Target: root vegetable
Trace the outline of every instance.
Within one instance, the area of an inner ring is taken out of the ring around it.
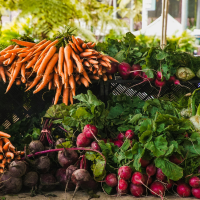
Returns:
[[[131,67],[128,63],[123,62],[119,64],[118,69],[119,73],[123,80],[124,79],[125,80],[129,78]]]
[[[44,148],[43,144],[38,140],[34,140],[36,141],[32,141],[29,145],[29,149],[30,153],[34,154],[35,153],[41,151],[45,150],[44,149]]]
[[[61,166],[65,168],[69,167],[69,166],[74,164],[78,159],[78,155],[76,151],[71,151],[67,150],[65,151],[59,151],[58,154],[58,161]]]
[[[94,141],[91,143],[91,148],[99,151],[101,150],[99,144],[98,146],[98,142]]]
[[[118,185],[118,189],[122,191],[123,191],[127,190],[128,186],[128,182],[126,180],[122,179],[120,179]]]
[[[38,158],[35,162],[36,170],[40,173],[47,173],[49,171],[51,162],[50,163],[50,159],[46,156],[42,156]]]
[[[151,191],[152,196],[153,195],[157,195],[161,197],[162,198],[165,192],[165,188],[163,184],[160,182],[156,181],[152,183],[150,187]]]
[[[132,169],[128,166],[123,166],[119,168],[118,172],[118,176],[122,179],[127,180],[131,178]]]
[[[182,184],[178,184],[177,188],[177,192],[179,196],[184,197],[189,197],[191,194],[191,190],[190,186],[184,183],[180,183]]]
[[[193,196],[199,199],[200,199],[200,188],[192,188],[192,192]]]
[[[51,174],[41,174],[40,177],[40,189],[41,189],[45,191],[52,191],[56,186],[56,178]]]
[[[26,170],[26,164],[22,161],[12,161],[9,166],[9,172],[12,177],[19,178],[21,177],[25,174]]]
[[[151,164],[146,167],[146,172],[148,176],[148,177],[152,176],[156,174],[156,168],[154,164]]]
[[[141,157],[140,162],[142,167],[147,167],[149,165],[150,161],[148,160],[146,160],[142,158]]]
[[[106,184],[111,187],[113,187],[117,186],[118,182],[118,180],[116,174],[112,173],[110,174],[108,174],[105,179]]]
[[[193,176],[195,177],[190,178],[189,183],[189,185],[193,188],[199,188],[200,186],[200,180],[197,176]]]
[[[139,172],[135,172],[132,176],[131,181],[134,185],[142,185],[143,184],[145,180],[143,176],[144,175]]]
[[[96,137],[98,133],[98,130],[96,126],[89,124],[85,126],[83,130],[83,132],[87,138],[92,139],[94,139],[94,135]]]
[[[27,173],[24,178],[23,183],[24,186],[31,188],[37,185],[38,181],[38,174],[36,172],[32,171],[31,171]]]
[[[134,132],[131,130],[127,130],[125,134],[125,137],[128,139],[132,140],[134,137]]]
[[[77,147],[86,147],[90,145],[91,141],[90,139],[86,137],[84,133],[80,133],[77,138],[77,139],[76,143]]]
[[[115,145],[119,147],[120,148],[123,144],[124,142],[122,140],[118,140],[113,142],[114,144]]]
[[[158,168],[157,167],[156,178],[158,180],[163,181],[167,178],[166,177],[162,171],[162,169]]]
[[[130,185],[130,191],[132,195],[136,197],[140,197],[144,194],[145,190],[144,186],[140,185],[134,185],[132,182]]]
[[[119,133],[117,137],[118,140],[122,140],[123,142],[125,135],[123,133]]]

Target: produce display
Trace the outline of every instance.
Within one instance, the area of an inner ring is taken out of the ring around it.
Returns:
[[[35,127],[35,118],[33,122],[32,133],[24,135],[24,151],[17,151],[8,139],[12,134],[12,126],[6,131],[0,133],[0,139],[2,143],[0,172],[2,173],[0,177],[1,187],[0,194],[13,194],[22,192],[26,189],[31,190],[31,196],[55,190],[66,192],[72,189],[74,198],[78,189],[85,190],[91,197],[99,197],[95,192],[102,191],[109,195],[119,196],[124,195],[131,195],[137,197],[152,195],[162,199],[169,194],[176,193],[181,197],[187,197],[192,196],[200,198],[200,108],[200,89],[178,96],[176,100],[166,97],[153,98],[145,101],[135,96],[131,97],[124,94],[117,95],[111,94],[107,102],[103,102],[88,89],[86,93],[76,94],[76,84],[82,84],[87,88],[92,79],[102,79],[106,81],[116,75],[120,75],[124,79],[142,79],[141,83],[147,81],[161,89],[167,81],[182,86],[180,80],[188,80],[194,77],[198,70],[198,59],[188,54],[177,52],[172,46],[168,46],[163,50],[157,47],[148,49],[138,46],[132,34],[128,33],[121,41],[110,40],[106,43],[87,43],[71,35],[67,38],[60,36],[53,41],[43,40],[37,44],[13,39],[17,44],[1,51],[1,76],[3,80],[9,79],[7,93],[14,82],[21,81],[27,84],[27,91],[35,86],[34,94],[46,87],[56,89],[54,105],[50,106],[42,116],[40,129]],[[62,91],[63,103],[57,104]],[[74,99],[77,103],[73,104]],[[68,101],[72,102],[69,106]]]

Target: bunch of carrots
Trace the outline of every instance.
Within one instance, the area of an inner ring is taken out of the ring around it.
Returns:
[[[104,55],[94,49],[95,43],[90,42],[86,43],[79,38],[76,38],[72,35],[68,41],[64,38],[61,47],[61,39],[56,39],[52,41],[44,39],[38,43],[34,43],[15,39],[11,40],[17,44],[15,46],[11,45],[0,52],[0,76],[5,83],[8,76],[9,82],[6,91],[7,93],[15,81],[18,86],[22,83],[26,84],[27,91],[35,87],[33,92],[34,94],[40,91],[47,86],[49,90],[56,89],[54,101],[56,105],[61,95],[62,97],[62,102],[68,105],[69,101],[73,104],[73,97],[76,93],[76,86],[82,84],[86,87],[88,87],[92,80],[97,80],[102,79],[105,81],[112,79],[112,75],[107,75],[106,72],[111,69],[111,62],[119,62],[108,55]]]
[[[8,167],[12,160],[20,160],[22,155],[24,155],[24,152],[22,151],[16,151],[15,147],[12,144],[8,138],[12,137],[8,134],[0,131],[0,175],[2,172],[3,174],[5,170],[9,168]]]

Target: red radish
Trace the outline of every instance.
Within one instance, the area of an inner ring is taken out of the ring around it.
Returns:
[[[123,62],[119,64],[118,69],[119,73],[123,80],[124,79],[125,80],[129,78],[131,67],[128,63],[124,62]]]
[[[117,73],[118,71],[118,65],[120,65],[116,62],[112,62],[111,65],[111,69],[109,70],[107,70],[107,74],[110,74],[108,75],[112,74],[111,75]],[[107,67],[107,69],[108,69],[108,68]]]
[[[92,139],[93,139],[97,136],[98,132],[98,130],[96,126],[89,124],[85,125],[85,126],[83,130],[83,132],[87,138]]]
[[[178,158],[177,159],[176,155],[173,155],[169,157],[169,160],[173,163],[177,164],[178,165],[182,163],[183,162],[183,158],[182,157]]]
[[[160,94],[162,88],[166,83],[165,79],[164,81],[159,81],[157,78],[155,81],[155,86],[160,88],[158,95],[159,98]]]
[[[91,143],[91,148],[99,151],[101,150],[99,144],[98,146],[98,142],[94,141]]]
[[[116,190],[118,195],[124,195],[128,193],[128,186],[126,190],[121,190],[117,187],[119,186],[116,186]]]
[[[144,81],[150,81],[150,82],[154,80],[154,78],[148,78],[148,77],[145,72],[142,72],[142,77]]]
[[[90,139],[86,137],[84,133],[80,133],[77,138],[77,139],[76,143],[77,147],[88,147],[90,145],[91,141]]]
[[[125,134],[125,136],[126,138],[131,140],[132,139],[134,138],[134,132],[131,130],[127,130]]]
[[[122,179],[120,179],[118,185],[119,190],[124,191],[128,188],[128,182],[126,180]]]
[[[152,176],[155,175],[156,171],[156,168],[154,164],[151,164],[146,167],[146,172],[149,178],[150,177]]]
[[[200,180],[197,176],[193,176],[195,177],[190,178],[189,183],[190,186],[194,188],[199,188],[200,186]]]
[[[118,140],[113,142],[114,144],[115,145],[119,147],[120,148],[123,144],[124,142],[122,140]]]
[[[192,188],[192,192],[193,196],[199,199],[200,199],[200,188]]]
[[[144,186],[140,185],[134,185],[132,182],[130,185],[130,191],[132,195],[136,197],[140,197],[144,194],[145,190]]]
[[[105,142],[103,143],[107,143],[107,139],[101,139]]]
[[[156,76],[157,80],[162,81],[163,80],[163,76],[162,72],[158,71]]]
[[[163,181],[167,178],[166,177],[162,171],[162,169],[158,168],[157,167],[156,178],[158,180]]]
[[[150,191],[152,195],[156,195],[161,197],[162,198],[165,192],[165,188],[163,184],[160,182],[156,181],[152,183],[150,187],[151,190]]]
[[[130,179],[131,177],[132,169],[128,166],[123,166],[119,168],[118,172],[118,176],[123,179],[126,180]]]
[[[134,72],[131,72],[131,77],[134,78],[140,78],[141,76],[141,71],[142,69],[140,65],[137,64],[135,65],[136,64],[132,65],[131,70],[132,71]]]
[[[177,79],[176,78],[175,76],[169,76],[171,77],[167,80],[170,82],[173,82]]]
[[[147,167],[149,165],[150,161],[148,160],[146,160],[142,158],[141,157],[140,162],[142,167]]]
[[[112,173],[110,174],[108,174],[105,179],[106,184],[111,187],[113,187],[117,186],[118,182],[118,180],[116,174]]]
[[[142,185],[143,184],[145,180],[143,176],[144,175],[139,172],[135,172],[132,176],[131,181],[133,184],[138,185]]]
[[[180,184],[177,186],[177,192],[179,196],[184,197],[189,197],[191,194],[191,190],[190,186],[184,183]]]
[[[122,140],[122,142],[124,138],[124,134],[123,133],[119,133],[117,137],[118,140]]]
[[[167,181],[162,181],[167,184],[165,186],[167,190],[171,189],[174,183],[172,180],[169,180],[169,182]]]
[[[144,180],[144,184],[147,185],[151,185],[151,184],[153,181],[152,177],[149,177],[149,180],[148,177],[146,174],[143,174]]]

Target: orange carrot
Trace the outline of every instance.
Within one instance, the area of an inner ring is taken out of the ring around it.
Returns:
[[[95,50],[93,49],[85,49],[84,52],[95,52]]]
[[[8,134],[4,132],[0,131],[0,137],[10,138],[11,136]]]
[[[54,80],[53,78],[54,82],[54,86],[58,88],[60,87],[59,76],[58,74],[54,73]]]
[[[62,91],[62,84],[60,83],[59,85],[61,86],[57,87],[55,96],[54,105],[56,105],[58,101]]]
[[[56,74],[58,74],[58,72],[57,65],[55,65],[53,69]]]
[[[84,49],[88,48],[87,47],[87,46],[84,42],[82,45],[83,50]]]
[[[7,158],[6,161],[8,164],[11,163],[12,159],[11,161],[11,158]]]
[[[5,73],[4,68],[3,66],[0,66],[0,77],[2,77],[2,79],[4,82],[5,84],[6,82],[6,77]]]
[[[107,55],[105,56],[111,61],[119,63],[119,61],[118,61],[112,57],[111,57]]]
[[[92,43],[94,44],[88,45],[90,48],[94,48],[96,44],[97,43]]]
[[[68,75],[70,76],[73,72],[73,62],[71,58],[72,53],[74,53],[75,54],[73,50],[71,49],[70,45],[67,45],[64,49],[64,55],[68,70]]]
[[[4,57],[6,60],[6,58],[10,58],[12,55],[12,53],[7,53],[1,57]]]
[[[34,94],[38,92],[44,88],[48,83],[50,81],[53,79],[53,73],[51,74],[47,77],[46,76],[44,80],[44,77],[41,83],[38,88],[33,91],[33,95]]]
[[[111,81],[112,78],[112,75],[110,74],[109,73],[108,77]]]
[[[7,161],[7,159],[5,158],[3,159],[1,164],[4,164],[5,165]]]
[[[34,43],[28,42],[15,39],[10,40],[22,46],[31,47],[32,47],[36,44]]]
[[[15,148],[10,142],[9,149],[10,151],[14,153],[15,152]]]
[[[79,51],[77,49],[75,44],[70,41],[69,42],[69,43],[71,47],[75,52],[75,53],[79,54]]]
[[[16,53],[20,52],[23,48],[14,48],[12,49],[5,52],[7,53]]]
[[[65,84],[65,76],[63,72],[62,72],[60,76],[61,76],[62,82],[62,84]]]
[[[4,157],[1,153],[0,156],[0,160],[3,160]]]
[[[103,74],[103,80],[105,81],[109,80],[108,79],[106,74]]]
[[[88,67],[90,67],[90,63],[88,61],[84,61],[84,63],[83,64]]]
[[[77,82],[80,78],[80,74],[76,74],[75,77],[75,81]]]
[[[4,169],[5,167],[5,165],[1,163],[0,166],[1,169]]]
[[[78,42],[76,38],[72,35],[72,39],[74,44],[75,44],[77,49],[78,49],[79,52],[83,52],[83,49],[80,47]]]
[[[64,86],[63,91],[63,97],[62,102],[66,104],[64,105],[68,105],[69,95],[69,88],[67,87],[65,88]]]
[[[90,56],[94,53],[91,51],[89,52],[82,52],[80,55],[80,57],[85,57]]]
[[[94,55],[91,55],[86,58],[95,59],[96,61],[97,57]]]
[[[72,75],[70,76],[69,77],[69,84],[72,89],[76,88],[75,79],[74,81],[74,76]]]
[[[11,87],[18,75],[20,71],[22,63],[16,63],[16,66],[14,70],[13,75],[12,75],[9,83],[7,87],[6,92],[7,93]],[[22,57],[21,57],[17,60],[20,61],[21,61]]]
[[[10,144],[10,142],[6,142],[8,143],[4,144],[3,149],[4,152],[7,152]]]
[[[25,90],[27,91],[31,89],[35,86],[36,86],[36,85],[40,80],[41,78],[42,80],[42,76],[36,76],[34,80],[31,84],[28,89]]]
[[[89,75],[89,78],[95,80],[99,80],[99,77],[94,75]]]
[[[70,103],[73,104],[73,97],[72,90],[70,90],[70,95],[69,93],[70,99]],[[75,95],[74,94],[74,96],[75,96]]]
[[[6,51],[9,50],[13,49],[14,47],[14,45],[11,45],[7,47],[0,52],[0,55],[6,54]]]
[[[107,67],[108,67],[108,66],[105,61],[101,60],[99,60],[99,62],[102,66]]]
[[[31,55],[35,56],[40,56],[42,52],[43,51],[40,51],[34,54]]]
[[[64,79],[65,87],[68,87],[69,80],[68,71],[69,71],[65,60],[64,63]]]
[[[49,49],[53,46],[59,42],[59,40],[57,38],[56,40],[52,42],[47,46],[46,47],[41,54],[42,55],[48,52]]]
[[[39,46],[43,44],[48,40],[45,39],[41,41],[35,45],[35,47]]]
[[[92,43],[93,42],[88,42],[87,45],[91,45]]]
[[[30,60],[32,53],[33,52],[29,52],[29,54],[22,60],[17,63],[22,63],[26,61]]]
[[[94,64],[98,64],[100,62],[96,61],[98,60],[88,59],[89,63]]]
[[[59,49],[59,53],[58,66],[58,72],[60,76],[63,71],[64,54],[64,47],[60,47]]]
[[[52,89],[53,81],[51,81],[53,80],[49,81],[48,86],[48,90],[51,90]]]
[[[37,76],[41,76],[45,70],[48,63],[51,59],[55,53],[57,49],[55,48],[57,47],[54,46],[50,47],[50,48],[43,60],[37,72]],[[56,55],[58,55],[57,53]]]
[[[75,61],[78,68],[79,73],[82,73],[84,70],[84,68],[81,61],[79,56],[72,51],[72,56]]]
[[[7,60],[3,62],[5,64],[3,65],[8,65],[12,63],[12,62],[15,58],[16,57],[16,53],[12,53],[11,57],[8,59],[8,62]],[[6,63],[6,61],[7,61],[7,62]]]
[[[11,152],[6,152],[5,155],[6,158],[10,158],[13,159],[14,158],[14,154]]]
[[[15,83],[16,81],[16,85],[21,85],[21,80],[20,79],[16,79]]]
[[[88,67],[88,69],[91,73],[93,70],[93,68],[92,67]]]
[[[26,53],[22,53],[18,54],[18,57],[25,57],[31,52],[24,52]]]
[[[85,42],[81,39],[79,38],[78,38],[77,39],[77,40],[80,46]]]
[[[86,87],[89,87],[89,82],[83,77],[81,77],[80,80],[82,84]]]
[[[34,67],[33,71],[34,71],[37,72],[35,71],[42,62],[45,56],[46,55],[44,55],[40,57],[35,64]]]
[[[97,69],[95,68],[93,72],[93,74],[96,74],[97,73]]]
[[[0,139],[0,153],[3,153],[3,141],[4,140]]]
[[[25,63],[23,63],[21,67],[21,75],[24,79],[25,77]]]
[[[33,67],[33,65],[37,62],[38,58],[38,56],[34,56],[32,60],[27,64],[29,65],[26,65],[26,69]]]
[[[81,85],[81,81],[79,79],[77,82],[78,85]]]
[[[103,56],[100,58],[104,61],[111,62],[109,58],[105,56]]]
[[[90,78],[88,76],[87,72],[84,70],[82,73],[85,79],[90,83],[91,83]]]
[[[48,46],[51,42],[52,41],[46,41],[45,43],[39,46],[38,47],[33,53],[34,54],[42,50]]]
[[[97,59],[99,59],[103,57],[104,56],[100,54],[100,55],[97,56]]]
[[[93,67],[97,69],[99,68],[99,65],[95,65],[94,63]]]

